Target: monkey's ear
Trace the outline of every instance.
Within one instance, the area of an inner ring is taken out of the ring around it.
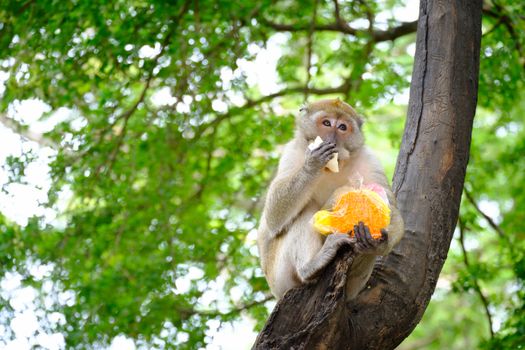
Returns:
[[[306,115],[308,112],[308,107],[309,107],[307,103],[304,103],[300,108],[299,110],[301,115]]]

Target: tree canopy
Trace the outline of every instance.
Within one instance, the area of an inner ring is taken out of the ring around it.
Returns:
[[[260,328],[274,304],[259,266],[254,238],[262,199],[277,162],[280,146],[292,137],[294,116],[302,102],[322,96],[341,97],[366,117],[365,132],[369,144],[377,150],[390,176],[393,171],[406,113],[406,96],[413,64],[416,18],[400,20],[403,1],[318,1],[306,2],[272,1],[67,1],[4,1],[0,6],[0,122],[18,134],[28,147],[4,160],[3,192],[9,194],[26,185],[29,167],[49,153],[49,186],[43,206],[56,216],[33,215],[27,224],[17,224],[6,215],[0,215],[0,276],[4,280],[20,275],[22,285],[36,291],[35,305],[44,332],[64,334],[67,348],[94,348],[108,345],[117,335],[125,335],[144,347],[195,349],[211,343],[210,330],[241,319]],[[420,325],[399,349],[517,348],[525,343],[524,244],[525,182],[525,101],[525,3],[513,0],[489,1],[484,3],[479,98],[461,213],[453,244],[432,302]],[[9,293],[0,293],[0,346],[15,338],[11,323],[19,311]],[[21,112],[28,100],[46,105],[41,120],[54,126],[40,134]],[[266,62],[277,63],[268,71]]]

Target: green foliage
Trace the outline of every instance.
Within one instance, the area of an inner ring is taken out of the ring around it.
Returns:
[[[37,308],[47,315],[58,311],[67,321],[44,324],[44,328],[65,334],[67,348],[95,348],[107,345],[115,336],[125,335],[144,347],[195,349],[210,343],[210,324],[251,319],[260,329],[272,304],[258,261],[254,238],[261,202],[276,165],[280,146],[292,137],[295,113],[305,97],[304,86],[314,89],[309,95],[339,96],[356,106],[366,119],[365,132],[372,147],[377,149],[390,177],[393,173],[407,109],[392,99],[409,86],[415,34],[407,34],[391,42],[375,42],[365,25],[354,36],[334,31],[317,31],[309,38],[314,3],[255,1],[147,1],[8,1],[0,4],[0,72],[8,75],[0,101],[2,114],[24,99],[40,99],[52,108],[41,119],[52,119],[59,108],[69,108],[70,113],[45,136],[57,149],[50,164],[51,186],[45,206],[58,212],[58,221],[36,216],[21,228],[0,215],[0,278],[16,272],[23,277],[23,284],[38,289]],[[422,348],[518,348],[525,336],[523,283],[525,276],[523,247],[525,198],[522,188],[525,178],[524,78],[523,31],[516,30],[523,22],[524,5],[509,1],[493,2],[494,14],[485,14],[478,111],[466,186],[474,202],[464,201],[461,211],[468,265],[458,240],[453,245],[436,295],[418,328],[402,347],[425,343]],[[273,96],[250,78],[251,73],[242,68],[248,62],[256,62],[256,53],[267,47],[277,60],[276,72],[279,91]],[[390,13],[402,2],[390,1],[340,3],[340,14],[349,22],[381,14],[391,28],[400,24]],[[26,169],[37,157],[29,151],[5,160],[8,179],[2,188],[9,193],[9,184],[26,182]],[[504,234],[497,234],[473,203],[489,203],[498,209],[497,225]],[[317,2],[317,25],[334,23],[333,1]],[[489,302],[489,311],[500,325],[491,339],[479,289]],[[1,297],[0,322],[8,327],[14,313],[8,299]],[[34,276],[31,266],[48,266],[50,272],[43,277]],[[291,32],[276,34],[275,22],[293,25]],[[309,41],[312,46],[310,75],[306,73]],[[64,193],[72,193],[64,208]],[[15,336],[5,332],[4,342]]]

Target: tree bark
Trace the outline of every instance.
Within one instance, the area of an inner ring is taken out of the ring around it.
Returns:
[[[459,208],[469,154],[472,126],[477,100],[480,43],[481,39],[481,0],[421,0],[417,35],[416,52],[407,120],[392,186],[405,222],[405,235],[399,244],[386,258],[378,260],[373,274],[364,291],[351,303],[345,304],[346,272],[351,265],[353,252],[349,250],[341,252],[317,283],[291,290],[279,301],[254,345],[254,349],[393,349],[407,337],[419,322],[427,306],[446,258],[458,216]]]

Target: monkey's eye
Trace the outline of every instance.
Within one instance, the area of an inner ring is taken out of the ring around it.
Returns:
[[[346,131],[347,130],[347,126],[344,124],[342,124],[338,126],[338,130],[339,129],[343,131]]]
[[[330,121],[326,120],[325,120],[321,123],[325,126],[330,127],[331,126]]]

